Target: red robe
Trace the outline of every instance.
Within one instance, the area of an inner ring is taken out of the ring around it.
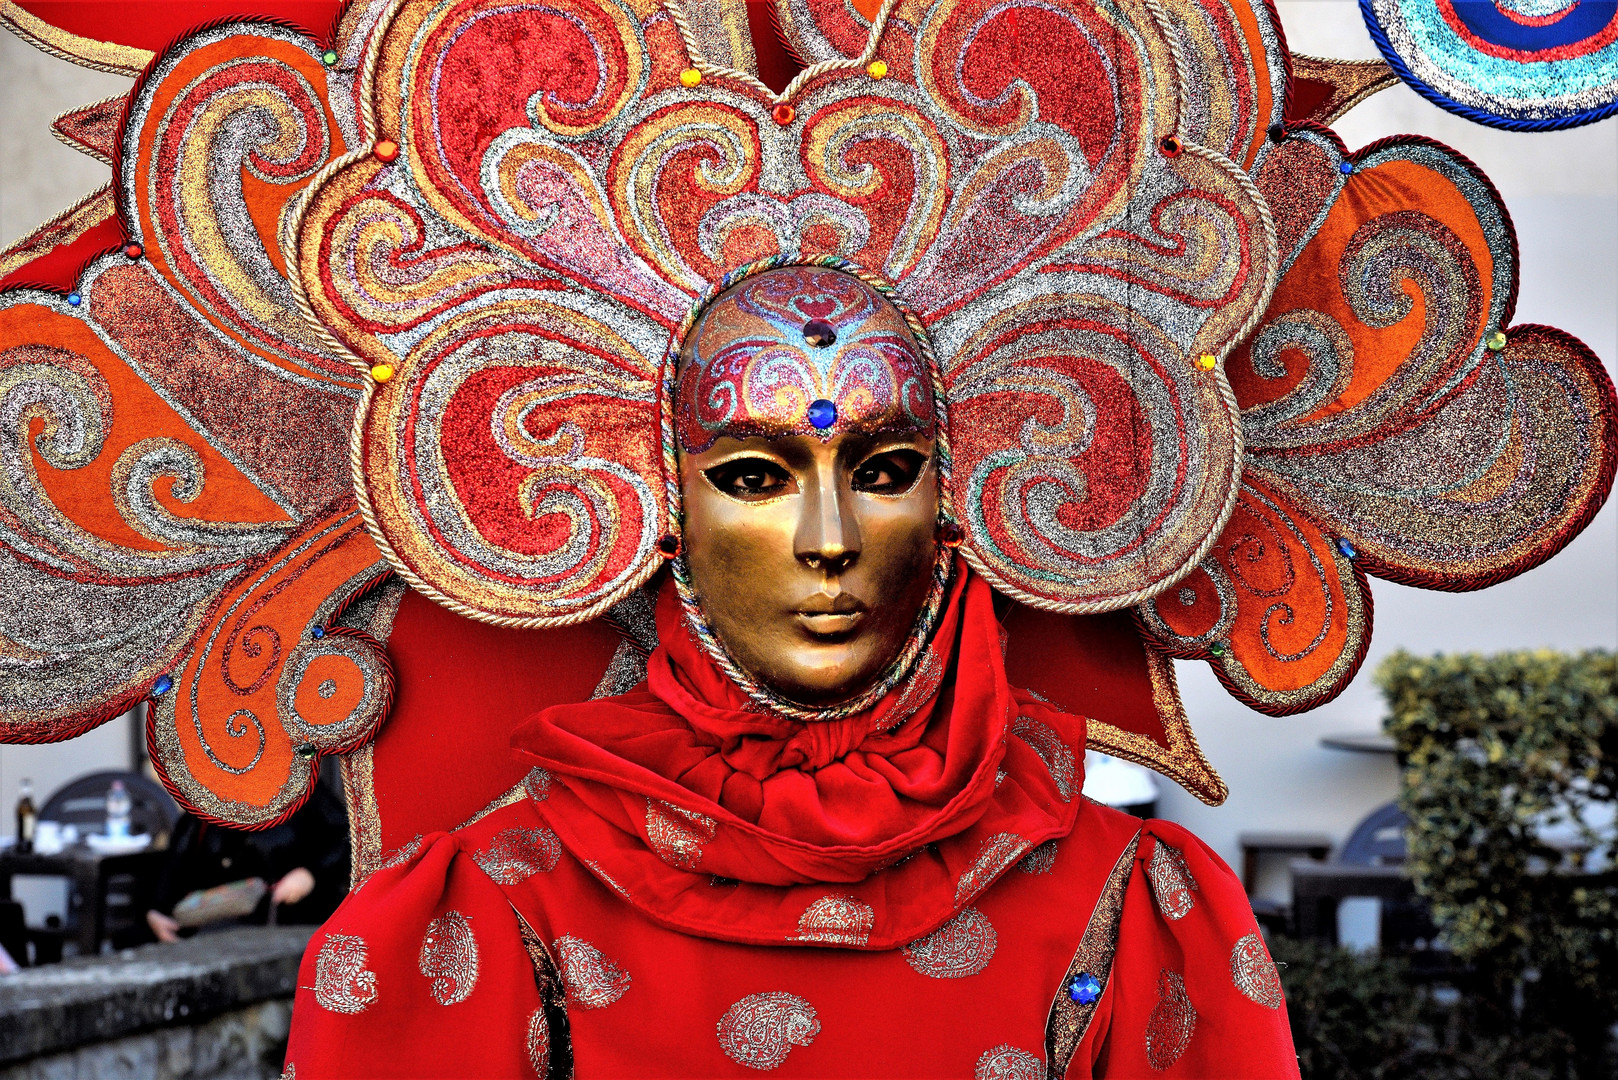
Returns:
[[[296,1078],[746,1076],[763,1071],[802,1077],[1297,1077],[1281,987],[1239,882],[1214,854],[1177,825],[1135,819],[1082,799],[1083,723],[1007,686],[987,588],[963,572],[934,643],[907,688],[860,717],[808,725],[756,714],[683,631],[675,604],[665,597],[646,692],[542,712],[514,736],[514,747],[536,764],[526,781],[461,829],[414,841],[356,890],[311,944],[302,967],[287,1067]]]

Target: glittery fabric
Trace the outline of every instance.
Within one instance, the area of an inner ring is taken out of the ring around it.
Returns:
[[[447,1006],[461,1003],[471,994],[477,982],[479,970],[479,953],[477,943],[468,919],[458,911],[450,911],[429,923],[422,941],[418,964],[421,974],[430,981],[430,995],[438,1004]]]
[[[1008,832],[995,834],[983,840],[972,863],[958,878],[956,890],[956,902],[959,907],[967,904],[1006,870],[1020,859],[1030,846],[1029,842],[1017,834]]]
[[[1012,734],[1026,742],[1045,764],[1050,773],[1059,795],[1065,801],[1071,799],[1074,792],[1075,768],[1075,756],[1073,748],[1063,742],[1053,728],[1031,717],[1021,716],[1011,726]]]
[[[1254,931],[1237,940],[1230,957],[1230,965],[1233,984],[1244,996],[1255,1003],[1271,1009],[1278,1009],[1284,1001],[1283,990],[1276,967],[1260,934]]]
[[[1236,507],[1208,558],[1176,587],[1139,609],[1140,623],[1171,655],[1209,660],[1233,695],[1275,716],[1306,710],[1334,697],[1352,680],[1369,646],[1372,609],[1365,575],[1446,591],[1484,587],[1540,564],[1576,536],[1600,508],[1618,465],[1618,409],[1607,372],[1580,342],[1547,327],[1509,327],[1516,286],[1516,239],[1497,193],[1475,167],[1444,147],[1413,136],[1386,140],[1352,155],[1325,129],[1305,128],[1290,133],[1256,176],[1277,215],[1284,275],[1258,332],[1233,353],[1226,370],[1242,407],[1248,454]]]
[[[1147,876],[1160,911],[1168,919],[1179,920],[1190,913],[1195,904],[1193,893],[1198,888],[1180,851],[1160,840],[1155,846],[1147,867]]]
[[[570,935],[557,938],[553,944],[561,977],[569,1003],[587,1009],[603,1008],[617,1002],[629,989],[632,982],[631,975],[589,943]]]
[[[1110,977],[1117,945],[1125,895],[1140,839],[1138,832],[1131,840],[1113,867],[1091,914],[1083,936],[1053,997],[1046,1028],[1046,1053],[1053,1075],[1064,1075],[1090,1025]],[[1094,1000],[1084,1004],[1074,1000],[1069,990],[1073,980],[1085,975],[1092,977],[1103,989]]]
[[[1001,1044],[984,1052],[975,1065],[974,1080],[1045,1080],[1047,1075],[1045,1064],[1036,1056],[1026,1051],[1008,1044]]]
[[[395,369],[387,384],[369,388],[362,428],[365,491],[390,558],[432,591],[480,616],[552,624],[601,612],[654,571],[665,522],[654,381],[694,300],[758,258],[841,256],[894,282],[924,321],[948,336],[951,408],[959,392],[975,477],[957,475],[952,496],[986,511],[964,519],[967,557],[1006,587],[1081,610],[1121,606],[1117,598],[1167,582],[1223,516],[1235,475],[1234,422],[1220,395],[1221,376],[1189,363],[1201,351],[1221,352],[1270,290],[1273,253],[1263,211],[1219,146],[1252,150],[1254,125],[1275,100],[1273,67],[1232,58],[1273,43],[1257,20],[1222,19],[1201,34],[1250,105],[1212,153],[1169,157],[1144,150],[1174,125],[1175,98],[1154,88],[1173,67],[1173,48],[1144,4],[1029,6],[1047,40],[1020,54],[1014,14],[998,9],[983,32],[981,0],[939,4],[918,47],[926,63],[895,68],[884,80],[823,76],[798,90],[786,125],[752,89],[715,78],[687,88],[676,77],[691,61],[665,23],[637,23],[626,10],[585,0],[487,18],[482,1],[404,4],[375,49],[373,106],[379,133],[403,148],[396,164],[358,156],[313,190],[298,235],[295,271],[324,322],[357,354]],[[518,64],[480,62],[520,29],[545,47]],[[981,56],[1019,88],[1005,98],[960,66]],[[537,120],[513,104],[543,88],[550,104]],[[1167,470],[1162,483],[1131,483],[1141,469]],[[1095,412],[1118,423],[1081,435]],[[989,414],[1030,417],[1028,424],[988,423]]]
[[[822,897],[809,905],[799,919],[797,934],[790,940],[835,945],[863,946],[867,943],[874,920],[874,911],[871,906],[850,896],[835,894]]]
[[[1182,974],[1165,969],[1159,975],[1158,988],[1159,1000],[1149,1016],[1144,1036],[1147,1060],[1152,1068],[1162,1070],[1170,1068],[1186,1050],[1193,1036],[1198,1016],[1187,994]]]
[[[1618,111],[1618,10],[1609,4],[1547,2],[1543,0],[1362,0],[1361,9],[1374,41],[1403,80],[1434,103],[1473,121],[1514,130],[1544,130],[1568,127],[1600,120]]]
[[[813,1006],[803,998],[783,991],[749,994],[729,1008],[717,1022],[717,1035],[720,1047],[726,1055],[738,1064],[761,1071],[774,1069],[784,1063],[793,1047],[809,1046],[820,1033],[820,1024]]]
[[[678,441],[685,452],[701,452],[721,436],[777,438],[789,434],[808,434],[827,439],[842,431],[932,433],[935,421],[932,378],[902,315],[872,287],[847,273],[804,267],[789,267],[749,277],[706,307],[686,341],[678,384],[675,427]],[[805,327],[818,320],[836,336],[828,345],[809,344]],[[810,405],[823,400],[833,404],[832,421],[821,427],[810,421]]]
[[[701,864],[702,846],[714,838],[717,823],[710,817],[657,799],[648,799],[645,823],[647,845],[664,861],[677,868],[695,871]]]
[[[932,978],[947,979],[963,978],[978,974],[988,966],[994,955],[997,943],[997,934],[991,922],[978,909],[967,907],[937,930],[905,947],[904,954],[907,963],[917,972]]]
[[[512,828],[495,835],[489,846],[474,853],[473,860],[498,884],[516,884],[538,873],[548,872],[553,869],[561,854],[561,845],[555,834],[546,828]]]
[[[375,974],[367,969],[367,948],[363,939],[357,935],[328,934],[322,944],[316,962],[314,991],[316,1001],[320,1006],[333,1012],[350,1015],[360,1013],[376,1001],[378,991]]]

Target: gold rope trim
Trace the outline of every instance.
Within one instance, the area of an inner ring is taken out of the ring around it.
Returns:
[[[79,36],[54,26],[19,6],[14,0],[0,0],[0,22],[20,37],[42,51],[79,65],[108,73],[134,77],[140,75],[157,55],[152,51]]]
[[[91,229],[114,215],[117,210],[110,183],[90,193],[0,253],[0,276],[5,276],[55,248],[78,239]]]

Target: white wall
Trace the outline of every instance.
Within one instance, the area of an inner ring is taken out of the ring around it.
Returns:
[[[1394,796],[1397,780],[1391,762],[1319,748],[1322,734],[1378,729],[1383,705],[1369,678],[1379,658],[1398,646],[1421,652],[1501,649],[1529,646],[1618,648],[1618,514],[1609,506],[1582,537],[1552,563],[1486,592],[1461,595],[1432,593],[1376,582],[1373,649],[1360,676],[1340,700],[1302,717],[1270,719],[1235,704],[1199,662],[1178,665],[1185,697],[1203,746],[1233,791],[1225,807],[1210,810],[1168,784],[1162,812],[1196,830],[1232,862],[1239,856],[1235,837],[1245,829],[1316,829],[1342,836],[1364,812]],[[1477,161],[1499,186],[1517,222],[1523,256],[1523,281],[1517,320],[1553,323],[1581,337],[1612,367],[1618,342],[1618,121],[1553,134],[1511,134],[1475,126],[1435,108],[1401,85],[1371,98],[1336,126],[1352,148],[1389,133],[1416,132],[1442,140]],[[8,244],[107,178],[106,167],[55,142],[47,125],[59,111],[121,92],[129,82],[54,60],[0,31],[0,225],[0,237]],[[29,774],[45,793],[80,772],[128,763],[128,721],[120,720],[72,743],[42,747],[0,747],[0,822],[9,822],[19,777]],[[1295,51],[1356,59],[1375,55],[1353,0],[1280,0],[1281,17]]]
[[[1492,589],[1470,594],[1442,594],[1374,581],[1374,636],[1361,674],[1338,700],[1302,716],[1275,720],[1247,709],[1230,698],[1201,662],[1177,664],[1184,695],[1202,746],[1232,791],[1224,807],[1209,809],[1170,784],[1159,812],[1192,828],[1233,864],[1240,858],[1236,835],[1243,830],[1316,830],[1342,838],[1363,814],[1397,794],[1397,771],[1391,760],[1321,748],[1318,739],[1330,733],[1379,730],[1385,707],[1371,680],[1378,661],[1397,647],[1419,652],[1495,651],[1521,647],[1618,648],[1618,512],[1610,503],[1584,533],[1551,562]],[[1352,150],[1388,134],[1419,133],[1445,142],[1478,163],[1497,185],[1516,223],[1522,254],[1522,284],[1515,322],[1546,322],[1576,335],[1592,347],[1613,373],[1618,355],[1618,121],[1563,132],[1526,134],[1487,129],[1443,112],[1400,84],[1365,101],[1334,126]],[[1294,52],[1347,59],[1377,57],[1354,0],[1280,0],[1278,7],[1290,46]]]

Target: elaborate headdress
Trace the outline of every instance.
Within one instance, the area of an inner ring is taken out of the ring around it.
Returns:
[[[0,722],[9,741],[64,739],[146,700],[154,760],[179,798],[204,815],[262,826],[288,813],[312,784],[315,757],[363,747],[386,716],[397,658],[413,719],[349,761],[366,791],[391,739],[398,788],[422,782],[421,757],[504,745],[498,706],[485,734],[433,728],[435,695],[468,692],[471,662],[519,709],[626,685],[647,639],[643,585],[679,547],[671,396],[675,358],[705,301],[759,265],[837,265],[891,294],[937,357],[936,409],[951,460],[946,501],[968,562],[1009,599],[1010,676],[1091,719],[1091,745],[1159,768],[1210,802],[1225,792],[1190,737],[1166,655],[1207,660],[1236,697],[1277,716],[1328,701],[1354,676],[1371,634],[1367,573],[1437,589],[1475,589],[1535,566],[1577,534],[1608,494],[1618,453],[1612,384],[1585,346],[1552,328],[1512,325],[1517,255],[1510,221],[1486,177],[1457,153],[1420,137],[1393,138],[1351,154],[1324,124],[1386,80],[1386,70],[1311,60],[1294,68],[1271,8],[1244,0],[777,0],[779,33],[805,68],[779,93],[755,77],[743,4],[638,0],[372,0],[350,4],[326,39],[273,22],[233,21],[182,34],[147,64],[117,124],[103,105],[58,125],[115,158],[116,225],[87,203],[0,258],[14,288],[0,294],[0,589]],[[28,15],[26,1],[3,16],[54,50],[107,63],[108,48]],[[503,789],[473,763],[444,787],[444,809]],[[408,839],[411,810],[379,827],[380,785],[363,828]],[[401,599],[397,579],[468,621]],[[411,689],[412,663],[439,675]]]

